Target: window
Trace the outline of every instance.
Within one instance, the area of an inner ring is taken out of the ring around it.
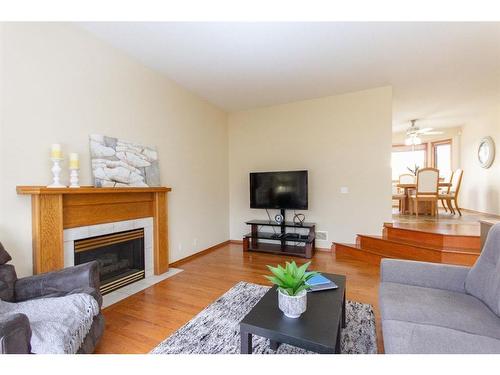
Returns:
[[[447,181],[450,179],[452,170],[452,148],[451,139],[432,143],[432,149],[433,167],[439,169],[440,175],[442,177]]]
[[[407,146],[401,145],[393,146],[392,151],[391,165],[392,171],[392,180],[398,180],[401,174],[411,173],[408,168],[414,169],[416,164],[420,168],[426,167],[427,163],[427,144],[420,144],[422,145],[411,146]]]

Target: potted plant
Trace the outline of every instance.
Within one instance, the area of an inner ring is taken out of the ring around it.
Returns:
[[[413,169],[409,167],[406,168],[414,175],[417,176],[418,171],[420,168],[419,166],[415,164],[415,165]]]
[[[279,265],[277,267],[267,266],[273,275],[271,276],[265,276],[267,279],[277,286],[278,292],[278,304],[281,311],[289,318],[298,318],[302,313],[306,311],[307,305],[307,292],[308,286],[305,282],[318,273],[316,272],[306,272],[311,262],[308,262],[299,267],[297,265],[294,261],[290,262],[286,262],[285,268]]]

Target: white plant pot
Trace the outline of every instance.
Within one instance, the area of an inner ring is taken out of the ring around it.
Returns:
[[[301,291],[298,295],[294,296],[289,296],[283,293],[278,288],[278,302],[279,308],[287,317],[292,318],[299,318],[301,314],[305,312],[307,307],[307,293],[305,290]]]

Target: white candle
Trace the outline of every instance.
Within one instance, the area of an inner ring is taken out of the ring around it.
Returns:
[[[51,158],[56,159],[60,159],[62,158],[61,145],[59,144],[52,144],[51,149]]]
[[[69,166],[70,169],[79,169],[79,155],[76,153],[70,153],[69,156],[70,157]]]

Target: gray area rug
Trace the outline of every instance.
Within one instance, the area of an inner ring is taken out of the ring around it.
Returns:
[[[152,350],[151,354],[239,354],[240,348],[239,323],[269,289],[268,287],[244,282],[239,282],[226,293]],[[346,328],[343,329],[341,341],[341,352],[347,354],[372,354],[377,352],[375,322],[374,312],[371,305],[348,301],[346,301]],[[285,344],[280,345],[277,352],[269,349],[269,340],[255,335],[253,341],[253,353],[260,354],[295,354],[310,353],[302,349]]]

